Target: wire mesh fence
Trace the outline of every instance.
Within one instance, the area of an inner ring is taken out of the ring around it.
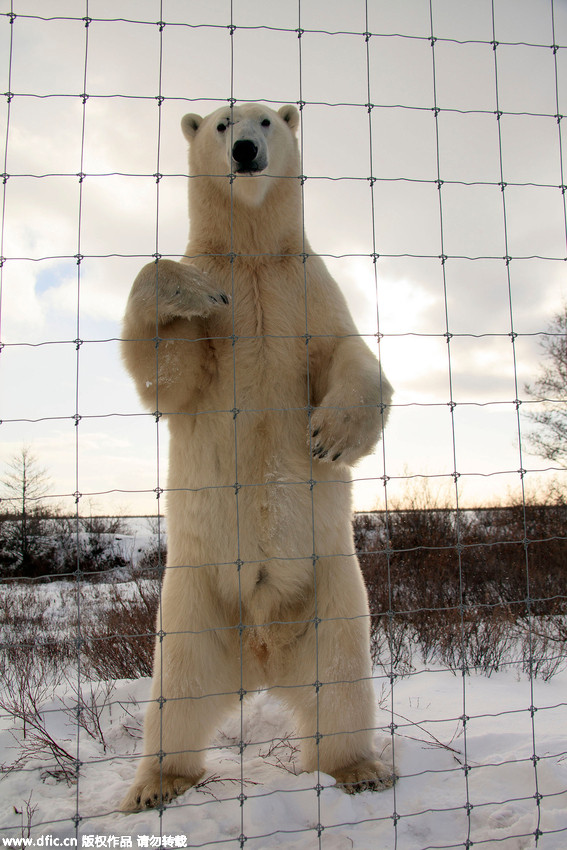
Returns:
[[[1,665],[2,757],[0,840],[102,847],[420,848],[489,846],[563,848],[565,841],[565,551],[565,270],[567,239],[563,140],[567,14],[558,0],[470,4],[423,0],[408,3],[232,2],[13,0],[1,4],[3,169],[0,314],[2,460],[13,461],[0,524],[3,659]],[[297,136],[299,159],[285,176],[239,177],[234,152],[242,116],[262,105],[256,123],[280,121]],[[211,169],[228,212],[222,240],[209,217],[199,231],[200,178],[188,169],[180,119],[194,151],[201,116],[220,109],[214,130],[228,140],[233,159]],[[224,322],[163,323],[161,269],[182,258],[201,271],[226,269],[205,294]],[[348,444],[325,444],[325,415],[353,420],[370,411],[385,427],[379,447],[351,467]],[[357,369],[337,369],[339,397],[321,392],[320,354],[344,347],[379,357],[372,399],[358,396]],[[363,738],[399,780],[347,774],[325,753]],[[153,299],[145,334],[121,326],[130,286],[145,263]],[[285,220],[255,197],[257,179],[293,188],[294,236],[275,240]],[[137,788],[129,816],[119,810],[144,752],[157,756],[158,788]],[[169,390],[187,377],[198,346],[206,351],[207,379],[180,403]],[[138,340],[132,372],[146,359],[150,372],[139,380],[144,410],[119,359]],[[322,258],[347,298],[320,294],[318,257]],[[242,192],[248,192],[262,212],[242,234]],[[366,582],[370,610],[355,601],[356,553]],[[271,313],[268,304],[280,268],[295,268]],[[172,763],[206,765],[183,781],[170,779]],[[286,602],[264,609],[256,601],[267,588]],[[156,727],[144,751],[141,730],[148,710]],[[231,378],[224,394],[206,394],[220,373]],[[269,661],[291,642],[286,673]],[[369,633],[372,672],[359,657]],[[371,692],[377,717],[362,709]],[[191,239],[186,250],[188,185]],[[357,513],[350,533],[350,491]],[[167,715],[178,717],[173,740]]]

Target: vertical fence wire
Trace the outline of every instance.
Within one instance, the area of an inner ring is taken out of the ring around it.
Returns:
[[[510,323],[510,339],[512,350],[513,371],[515,392],[514,399],[516,418],[519,471],[523,520],[523,545],[525,569],[527,622],[528,634],[527,638],[530,698],[529,708],[531,723],[532,749],[531,759],[533,764],[534,796],[537,813],[537,822],[534,832],[536,846],[542,834],[540,828],[541,824],[540,795],[538,777],[535,713],[534,684],[534,646],[530,572],[529,542],[528,531],[524,465],[523,458],[522,429],[520,414],[518,368],[516,346],[517,334],[515,330],[513,287],[511,268],[512,257],[510,255],[508,235],[508,223],[501,123],[502,114],[500,109],[499,88],[498,43],[496,29],[494,0],[491,1],[491,8],[494,67],[496,114],[498,134],[498,145],[504,241],[504,259],[506,270]]]
[[[310,515],[312,552],[311,556],[314,608],[313,619],[315,639],[314,678],[316,720],[315,729],[317,762],[315,791],[316,795],[316,812],[315,827],[317,838],[317,846],[321,849],[323,829],[321,822],[321,770],[320,745],[322,738],[320,730],[320,694],[319,653],[319,626],[321,621],[319,617],[317,570],[319,557],[317,552],[315,499],[314,488],[316,484],[313,467],[314,434],[312,424],[312,406],[310,342],[311,337],[308,319],[308,300],[310,296],[308,288],[307,271],[308,256],[305,232],[306,203],[305,194],[305,151],[304,118],[305,113],[303,67],[303,55],[302,0],[298,0],[297,5],[298,15],[297,20],[299,91],[298,101],[300,112],[299,139],[300,162],[301,210],[303,278],[305,317],[306,395],[306,405],[308,417]]]
[[[397,673],[394,667],[394,622],[393,577],[389,536],[390,531],[386,443],[387,439],[385,409],[381,406],[382,434],[380,457],[383,469],[382,483],[384,490],[384,513],[387,542],[385,548],[386,570],[386,578],[388,590],[388,609],[381,614],[387,617],[387,627],[389,658],[388,678],[390,687],[389,708],[390,722],[389,726],[391,746],[392,762],[396,770],[396,720],[394,690]],[[379,258],[377,242],[378,236],[375,196],[375,179],[373,141],[373,95],[371,89],[371,67],[370,40],[372,36],[370,29],[368,0],[365,0],[364,10],[365,18],[365,50],[369,156],[369,182],[371,209],[371,221],[373,277],[376,318],[376,349],[380,364],[380,387],[382,395],[381,318],[378,275],[378,262]],[[398,832],[397,787],[395,783],[392,792],[393,797],[391,818],[394,834],[393,850],[398,847]],[[370,608],[370,626],[373,627],[373,616],[377,614]]]
[[[462,713],[460,719],[462,726],[464,762],[462,768],[463,772],[465,799],[464,808],[467,819],[466,837],[463,844],[467,849],[471,844],[471,808],[469,781],[469,768],[467,749],[468,742],[467,687],[467,656],[464,635],[464,581],[462,556],[459,497],[459,477],[457,455],[457,432],[454,414],[456,405],[454,399],[451,342],[452,335],[450,329],[448,298],[447,257],[445,248],[443,191],[442,187],[439,127],[439,109],[437,97],[436,48],[436,40],[434,24],[433,0],[429,0],[430,32],[430,39],[432,62],[433,114],[435,125],[435,151],[439,212],[440,257],[443,285],[443,305],[445,320],[445,337],[447,345],[447,369],[449,392],[449,400],[448,404],[451,423],[452,478],[454,482],[455,516],[455,552],[458,580],[458,590],[461,637],[462,666],[461,671],[462,693]]]
[[[87,121],[89,40],[89,0],[85,0],[84,33],[84,51],[81,99],[82,103],[81,120],[79,182],[77,224],[77,254],[76,301],[75,411],[74,417],[75,433],[75,535],[77,555],[76,572],[76,611],[77,615],[76,638],[76,700],[76,793],[75,802],[76,808],[74,816],[75,836],[78,840],[80,820],[80,775],[81,757],[80,746],[81,716],[84,710],[82,695],[82,598],[84,590],[84,581],[82,570],[80,543],[81,524],[80,519],[81,484],[80,465],[81,377],[81,282],[83,257],[82,252],[82,238],[85,142]]]
[[[4,143],[3,171],[2,178],[3,185],[2,192],[2,207],[0,237],[0,354],[2,343],[2,300],[5,259],[4,248],[6,217],[6,194],[8,178],[8,151],[10,135],[10,120],[12,97],[12,65],[14,34],[14,22],[15,18],[13,10],[13,0],[11,0],[9,16],[8,19],[10,27],[8,58],[8,73],[7,77],[8,87],[6,94],[7,107],[6,124]]]
[[[162,411],[160,405],[159,391],[160,359],[159,292],[158,288],[160,252],[160,208],[161,164],[162,106],[164,99],[162,93],[163,55],[163,33],[164,27],[163,0],[159,0],[159,19],[157,23],[159,43],[158,64],[158,91],[156,102],[158,113],[156,141],[156,168],[155,179],[156,183],[155,214],[155,250],[156,272],[155,278],[156,346],[155,380],[156,392],[155,431],[156,487],[158,533],[158,572],[160,579],[157,623],[158,643],[155,650],[160,656],[159,738],[160,788],[161,800],[164,801],[163,768],[164,747],[163,742],[163,710],[165,704],[163,678],[163,640],[165,633],[163,625],[162,594],[163,590],[160,537],[161,504],[160,500],[163,492],[160,462],[160,435]],[[162,802],[159,809],[159,837],[163,838],[163,815],[166,808]]]
[[[246,804],[244,757],[246,746],[244,730],[245,726],[244,710],[246,691],[244,684],[244,617],[242,591],[242,568],[244,564],[241,547],[240,497],[239,460],[238,441],[239,413],[237,389],[237,349],[238,341],[235,306],[235,261],[237,257],[234,242],[234,176],[231,172],[230,179],[230,255],[232,330],[233,424],[234,454],[234,487],[236,530],[236,559],[235,566],[237,574],[238,600],[238,644],[240,673],[239,704],[239,740],[238,744],[239,764],[239,822],[240,830],[238,838],[239,846],[242,850],[247,840],[245,829],[245,802]],[[230,112],[229,130],[232,150],[234,133],[234,107],[237,102],[235,95],[235,38],[234,7],[233,0],[230,0],[230,25],[228,31],[230,42],[230,96],[229,100]]]

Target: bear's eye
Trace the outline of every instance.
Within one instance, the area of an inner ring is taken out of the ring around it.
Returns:
[[[226,131],[227,127],[227,125],[223,123],[219,123],[217,126],[217,130],[219,133],[223,133]]]
[[[266,118],[262,120],[261,125],[263,127],[268,127],[271,125],[271,121],[267,118]]]

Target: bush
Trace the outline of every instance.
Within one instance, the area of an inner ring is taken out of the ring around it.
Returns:
[[[22,538],[21,521],[18,516],[6,515],[0,517],[0,576],[10,578],[37,578],[45,574],[56,560],[57,556],[57,546],[51,534],[51,521],[48,515],[40,508],[28,512],[26,519],[26,545],[22,547]]]
[[[375,662],[402,672],[412,665],[412,647],[417,647],[426,661],[443,663],[453,669],[477,668],[489,672],[513,661],[533,670],[535,661],[533,647],[538,645],[539,671],[546,671],[546,659],[565,651],[567,603],[567,505],[563,496],[555,494],[552,504],[532,504],[473,511],[458,511],[432,503],[423,495],[406,509],[380,514],[361,514],[354,521],[355,544],[367,585],[371,611],[372,652]],[[545,631],[540,633],[533,629],[533,617],[545,618]],[[531,635],[531,651],[525,636]],[[521,658],[516,657],[521,645]]]
[[[15,516],[3,517],[0,521],[0,575],[5,578],[49,579],[54,578],[68,578],[74,576],[78,568],[87,577],[130,566],[130,559],[124,551],[122,536],[128,535],[128,526],[123,518],[107,517],[74,517],[59,515],[50,515],[37,511],[27,516],[27,541],[25,557],[23,556],[20,541],[19,518]]]
[[[118,584],[111,586],[110,603],[95,622],[85,628],[83,650],[86,664],[92,676],[105,680],[128,678],[135,678],[152,675],[157,612],[160,594],[160,585],[158,579],[135,582],[132,598],[128,598],[123,591],[123,585]]]

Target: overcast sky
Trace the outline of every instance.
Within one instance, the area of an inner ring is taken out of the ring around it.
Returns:
[[[207,113],[232,98],[279,104],[301,101],[306,230],[314,250],[323,255],[346,295],[359,328],[374,349],[379,328],[381,361],[397,393],[383,448],[355,470],[358,508],[384,507],[383,475],[389,476],[387,495],[395,503],[411,476],[431,476],[430,489],[454,496],[453,473],[457,471],[461,504],[482,504],[519,494],[521,466],[516,398],[525,399],[524,385],[535,379],[541,359],[540,336],[567,296],[565,203],[560,151],[567,149],[564,126],[555,116],[567,113],[567,2],[559,0],[494,0],[494,21],[491,0],[432,0],[432,16],[428,0],[300,0],[232,0],[212,0],[142,0],[15,0],[0,2],[0,91],[12,93],[1,102],[0,137],[7,146],[3,203],[0,386],[1,462],[28,443],[51,475],[53,491],[70,510],[79,491],[82,510],[154,513],[156,485],[165,486],[168,429],[144,413],[121,362],[117,342],[126,299],[135,274],[154,251],[179,257],[186,245],[186,144],[178,125],[185,112]],[[523,464],[531,488],[549,465],[524,446]],[[520,416],[523,436],[532,426]]]

